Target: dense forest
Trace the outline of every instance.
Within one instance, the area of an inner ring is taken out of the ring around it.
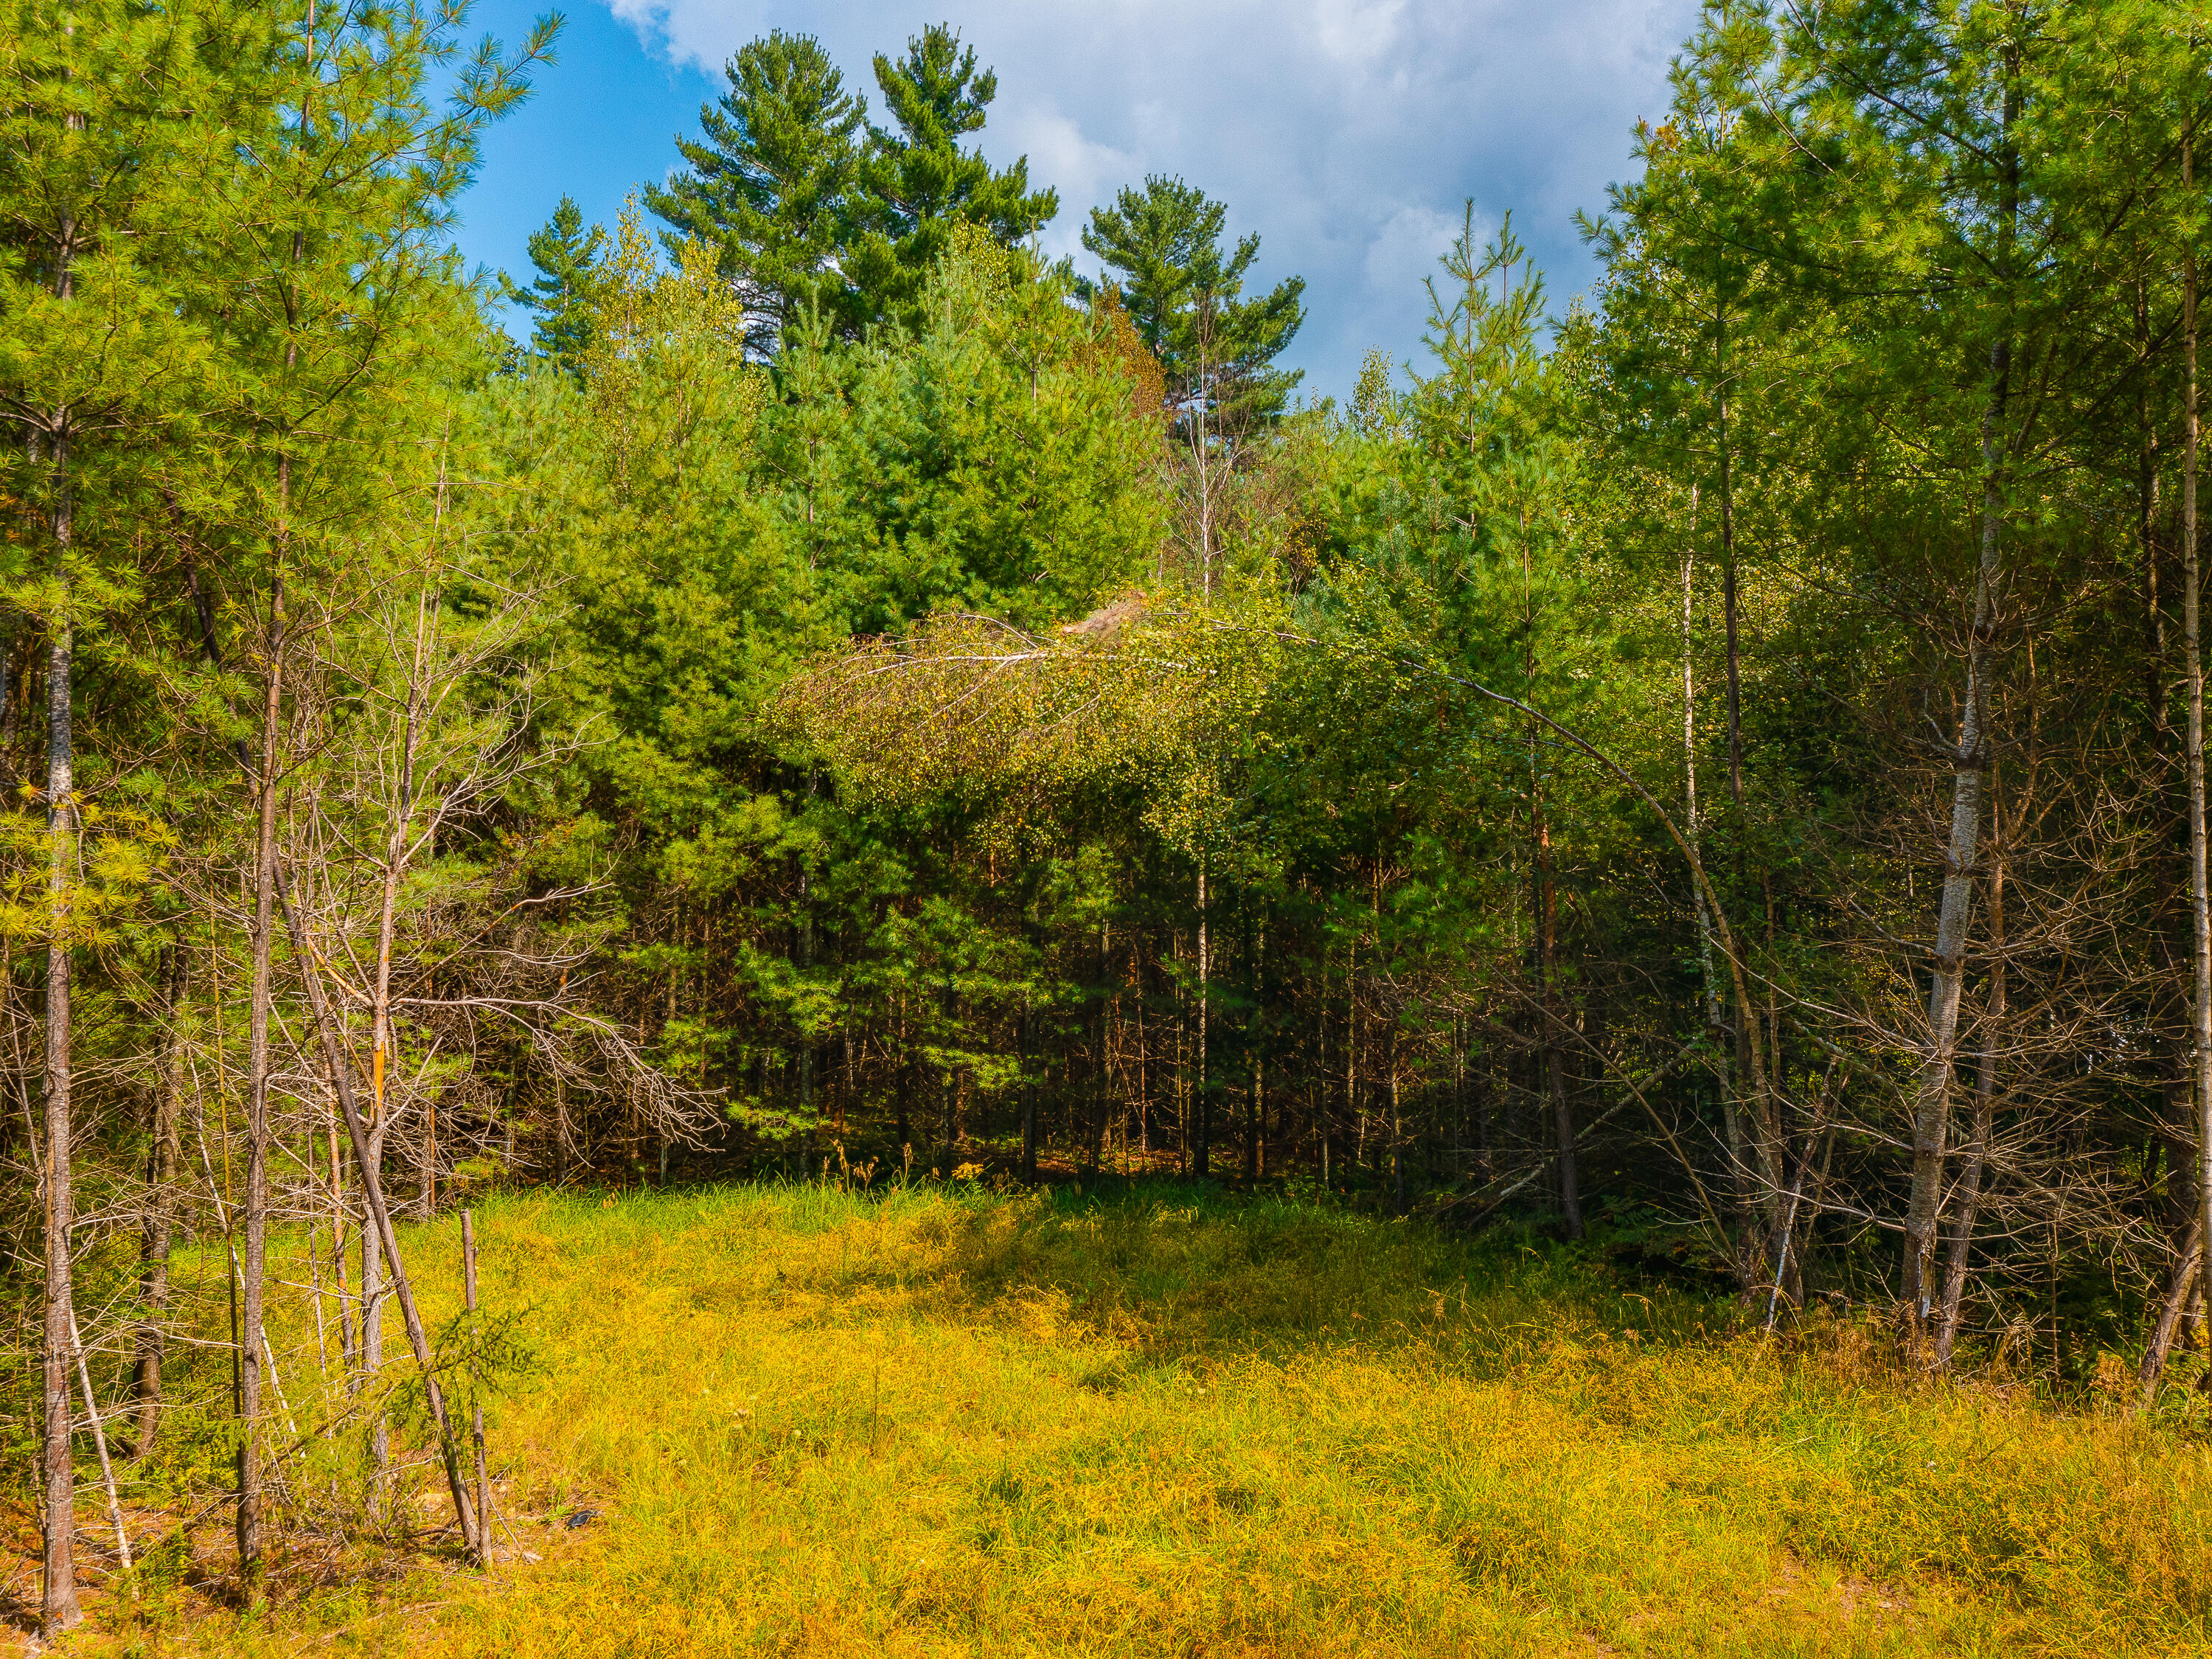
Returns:
[[[726,91],[613,226],[562,204],[517,277],[471,276],[450,239],[484,136],[557,48],[557,19],[513,46],[467,46],[465,4],[15,0],[0,25],[0,1059],[5,1468],[38,1486],[48,1631],[74,1621],[73,1537],[110,1464],[153,1455],[169,1412],[220,1419],[246,1583],[302,1448],[264,1323],[311,1303],[368,1459],[389,1455],[381,1374],[417,1374],[464,1534],[476,1524],[438,1355],[396,1231],[501,1185],[641,1186],[749,1175],[854,1187],[1175,1173],[1461,1229],[1513,1228],[1718,1288],[1769,1329],[1820,1303],[1876,1311],[1912,1364],[1939,1373],[2002,1364],[2065,1390],[2125,1363],[2131,1396],[2203,1370],[2212,1072],[2198,502],[2197,163],[2212,16],[2179,3],[1713,0],[1675,62],[1665,116],[1624,137],[1623,184],[1583,221],[1598,280],[1561,306],[1511,231],[1474,215],[1431,279],[1424,354],[1370,356],[1348,402],[1312,396],[1285,365],[1307,301],[1197,182],[1151,176],[1088,212],[1077,261],[1036,251],[1068,204],[977,148],[998,83],[952,27],[929,27],[855,74],[810,37],[771,33],[730,59]],[[180,1401],[163,1377],[197,1302],[230,1322],[225,1396]],[[305,1236],[313,1285],[271,1275],[277,1233]],[[228,1272],[172,1279],[183,1248],[212,1249]]]

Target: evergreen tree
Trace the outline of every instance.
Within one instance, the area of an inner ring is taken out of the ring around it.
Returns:
[[[975,55],[948,25],[933,25],[908,41],[906,56],[896,61],[879,54],[874,60],[875,75],[895,126],[872,127],[854,216],[860,230],[847,267],[864,321],[918,321],[917,302],[931,265],[947,250],[951,226],[963,222],[981,226],[1009,246],[1029,238],[1057,214],[1059,198],[1054,191],[1030,191],[1025,156],[1002,171],[994,169],[979,149],[962,149],[960,140],[981,129],[998,87],[994,73],[977,70]]]
[[[183,289],[222,225],[224,203],[186,185],[211,150],[221,123],[194,124],[191,107],[222,101],[202,60],[217,30],[208,19],[100,3],[70,11],[67,26],[41,6],[13,3],[0,17],[0,416],[12,441],[0,450],[0,498],[9,501],[0,683],[6,739],[16,734],[11,690],[44,678],[46,763],[26,766],[0,746],[0,765],[29,810],[5,827],[21,860],[7,876],[26,906],[9,919],[10,956],[44,946],[43,1067],[30,1067],[40,1097],[39,1186],[44,1213],[40,1499],[45,1544],[40,1633],[51,1642],[82,1616],[76,1589],[71,1356],[78,1346],[72,1238],[82,1107],[77,1096],[81,960],[100,933],[97,882],[87,878],[102,863],[100,799],[118,780],[97,753],[112,735],[78,688],[86,664],[108,651],[112,625],[143,592],[130,514],[171,463],[190,454],[216,391],[206,335],[183,303]]]
[[[564,195],[550,220],[527,240],[527,252],[539,275],[526,288],[501,276],[501,297],[533,315],[531,349],[539,356],[571,374],[579,374],[593,345],[594,285],[607,243],[605,228],[595,225],[585,232],[580,210],[573,198]]]
[[[1240,434],[1277,418],[1303,373],[1274,367],[1303,323],[1304,278],[1291,276],[1263,295],[1243,298],[1244,282],[1259,253],[1260,238],[1254,233],[1224,248],[1226,208],[1180,179],[1153,174],[1140,190],[1126,186],[1112,206],[1095,209],[1082,237],[1085,247],[1104,262],[1139,333],[1165,368],[1169,404],[1186,417],[1202,407],[1209,427],[1218,434]]]
[[[866,121],[865,99],[846,90],[843,77],[816,38],[775,31],[744,46],[725,66],[731,90],[700,112],[704,139],[676,141],[689,169],[664,186],[647,186],[647,205],[681,237],[696,238],[714,250],[720,271],[737,286],[747,311],[747,347],[757,356],[772,353],[785,330],[811,307],[819,307],[848,333],[863,320],[860,306],[843,271]]]
[[[557,24],[542,20],[512,56],[488,37],[456,65],[458,13],[407,9],[356,13],[292,0],[249,9],[228,61],[237,111],[213,181],[228,190],[228,235],[189,299],[234,377],[222,413],[221,473],[183,506],[171,532],[214,555],[196,578],[207,659],[226,680],[220,699],[252,707],[253,726],[228,732],[254,828],[234,824],[212,854],[242,865],[234,878],[250,897],[245,1164],[238,1218],[237,1536],[241,1578],[258,1587],[265,1554],[263,1430],[270,1371],[263,1342],[271,1158],[281,1092],[273,1054],[281,927],[295,953],[304,951],[306,924],[278,833],[286,793],[298,780],[289,746],[301,707],[316,703],[307,643],[376,587],[395,489],[420,479],[429,435],[446,425],[445,391],[485,342],[477,299],[438,240],[475,170],[483,129],[526,96],[530,65],[548,53]],[[316,1037],[349,1118],[371,1207],[383,1208],[368,1122],[382,1125],[389,1030],[374,1032],[368,1113],[359,1114],[339,1036],[316,1009]],[[391,1285],[419,1364],[429,1351],[386,1212],[363,1236],[363,1283]],[[482,1545],[449,1437],[445,1462],[456,1514],[470,1548]],[[443,1430],[444,1409],[434,1376],[425,1375],[426,1405]],[[379,1325],[364,1327],[363,1367],[376,1364]],[[224,614],[235,630],[227,662],[215,619]],[[447,87],[442,104],[433,101],[433,76]]]

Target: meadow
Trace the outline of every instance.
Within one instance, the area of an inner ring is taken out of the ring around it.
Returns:
[[[132,1509],[141,1565],[96,1587],[67,1653],[415,1656],[1004,1655],[2162,1654],[2205,1651],[2212,1587],[2212,1467],[2194,1401],[2149,1419],[2093,1400],[2061,1409],[2002,1380],[1935,1385],[1899,1374],[1877,1326],[1825,1314],[1771,1338],[1721,1300],[1638,1281],[1539,1243],[1462,1243],[1425,1225],[1169,1186],[1023,1195],[935,1183],[873,1195],[812,1185],[513,1196],[478,1207],[483,1299],[506,1370],[487,1403],[500,1553],[490,1571],[471,1570],[438,1529],[443,1492],[427,1462],[403,1468],[392,1507],[415,1532],[406,1548],[288,1534],[258,1610],[222,1609],[222,1508]],[[458,1224],[447,1219],[406,1236],[429,1310],[447,1321],[458,1306]],[[315,1334],[292,1329],[293,1407],[305,1412]],[[169,1453],[174,1480],[206,1437],[180,1421]],[[295,1496],[341,1474],[307,1463]]]

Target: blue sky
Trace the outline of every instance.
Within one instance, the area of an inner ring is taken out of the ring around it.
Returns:
[[[1593,273],[1571,222],[1576,209],[1601,209],[1607,185],[1626,173],[1633,121],[1664,110],[1667,64],[1696,18],[1686,0],[974,0],[963,9],[913,12],[873,0],[811,7],[765,0],[573,0],[556,66],[541,73],[532,100],[490,134],[480,179],[464,201],[460,244],[470,262],[526,273],[525,240],[569,193],[590,219],[611,222],[629,191],[674,163],[674,134],[696,131],[698,108],[726,88],[720,66],[738,46],[774,27],[818,34],[857,88],[872,94],[872,54],[897,52],[926,21],[951,21],[999,75],[1000,90],[982,146],[1000,163],[1026,153],[1033,179],[1060,190],[1062,213],[1043,238],[1048,252],[1076,254],[1088,209],[1151,172],[1176,173],[1229,204],[1231,232],[1261,234],[1260,279],[1304,275],[1309,320],[1287,359],[1306,371],[1309,393],[1346,395],[1365,349],[1379,345],[1400,362],[1418,355],[1426,305],[1421,282],[1455,231],[1468,198],[1485,231],[1506,210],[1551,278],[1555,304],[1587,284]],[[538,9],[518,0],[479,0],[470,28],[513,41]]]

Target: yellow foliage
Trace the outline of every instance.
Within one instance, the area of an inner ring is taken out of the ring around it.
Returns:
[[[715,268],[713,253],[695,239],[683,245],[674,270],[664,264],[634,195],[620,214],[613,250],[594,279],[595,328],[581,363],[595,416],[623,473],[634,461],[671,452],[684,441],[693,425],[735,395],[744,420],[756,418],[769,395],[765,373],[744,361],[744,314],[741,299]]]
[[[1115,368],[1130,384],[1132,415],[1164,427],[1167,416],[1164,371],[1159,361],[1139,337],[1116,288],[1109,283],[1101,290],[1092,307],[1097,353],[1100,361]]]

